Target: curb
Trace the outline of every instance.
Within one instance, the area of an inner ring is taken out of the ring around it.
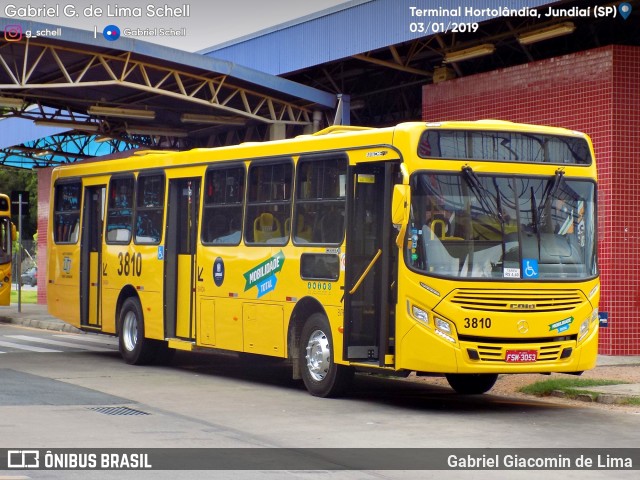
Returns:
[[[43,319],[25,318],[19,318],[1,317],[0,315],[0,323],[13,324],[34,328],[55,331],[60,331],[68,333],[82,333],[82,331],[69,324],[59,321],[52,321]]]
[[[640,396],[636,395],[630,395],[611,393],[600,393],[585,391],[574,396],[569,396],[562,390],[552,390],[549,395],[554,397],[561,398],[571,399],[588,403],[599,403],[613,405],[619,405],[628,403],[632,399],[638,399]]]

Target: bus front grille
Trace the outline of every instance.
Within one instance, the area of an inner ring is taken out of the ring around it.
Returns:
[[[523,314],[529,313],[552,312],[569,311],[579,306],[584,300],[580,292],[575,290],[550,290],[534,293],[518,290],[500,290],[458,289],[451,295],[450,302],[465,310],[493,312],[519,312]]]

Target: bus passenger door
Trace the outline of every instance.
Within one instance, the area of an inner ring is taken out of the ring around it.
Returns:
[[[194,303],[195,297],[195,262],[200,190],[200,178],[183,178],[169,181],[165,252],[164,312],[165,330],[165,338],[195,339]]]
[[[344,358],[360,362],[371,362],[381,366],[385,365],[386,355],[392,353],[390,341],[394,328],[389,301],[395,269],[392,268],[394,251],[390,242],[392,225],[390,216],[393,175],[398,170],[396,162],[362,164],[350,168],[347,204],[347,226],[344,343]]]
[[[82,217],[80,272],[80,326],[101,329],[101,312],[100,303],[102,279],[102,240],[106,189],[105,185],[85,187]]]

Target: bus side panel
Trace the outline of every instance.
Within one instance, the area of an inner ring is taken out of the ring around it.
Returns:
[[[248,281],[244,274],[261,264],[266,258],[270,258],[272,253],[271,248],[247,248],[242,245],[236,246],[209,247],[198,244],[196,291],[197,344],[241,352],[244,351],[243,306],[246,302],[256,298],[255,287],[245,290]],[[273,304],[271,292],[261,299]],[[276,334],[282,336],[282,326]]]
[[[51,237],[50,246],[48,276],[47,293],[49,313],[77,327],[80,326],[79,288],[80,274],[80,244],[72,245],[55,245]]]
[[[270,305],[246,303],[243,306],[243,320],[244,342],[243,348],[245,352],[282,357],[285,355],[284,340],[284,324],[283,307],[280,305]]]
[[[161,291],[149,291],[145,289],[138,292],[143,312],[145,325],[145,337],[160,340],[165,340],[164,326],[163,297]]]
[[[332,328],[336,363],[345,363],[342,359],[343,338],[338,329],[343,326],[343,311],[341,300],[343,294],[344,270],[337,281],[301,279],[300,258],[302,253],[327,254],[327,247],[306,247],[294,246],[290,241],[286,246],[269,248],[264,246],[198,246],[197,319],[197,345],[282,357],[288,356],[287,336],[292,313],[297,302],[308,296],[316,298],[327,315]],[[263,278],[271,277],[268,292],[260,291],[260,287],[252,282],[252,273],[257,271],[263,263],[275,257],[280,258],[278,271]],[[331,248],[332,252],[341,248]]]
[[[215,301],[216,304],[215,329],[216,346],[220,348],[241,351],[243,347],[242,312],[242,307],[241,302],[237,299],[228,299],[220,298]]]
[[[102,282],[103,286],[102,297],[102,313],[103,319],[102,330],[106,333],[116,333],[117,327],[117,302],[124,288],[129,287],[136,292],[140,300],[144,316],[146,338],[164,339],[162,285],[163,287],[163,260],[158,258],[158,246],[131,245],[105,245],[103,249],[102,266]]]

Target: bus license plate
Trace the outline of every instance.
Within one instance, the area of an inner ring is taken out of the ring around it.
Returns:
[[[506,352],[505,361],[508,363],[518,363],[535,362],[537,359],[537,350],[507,350]]]

